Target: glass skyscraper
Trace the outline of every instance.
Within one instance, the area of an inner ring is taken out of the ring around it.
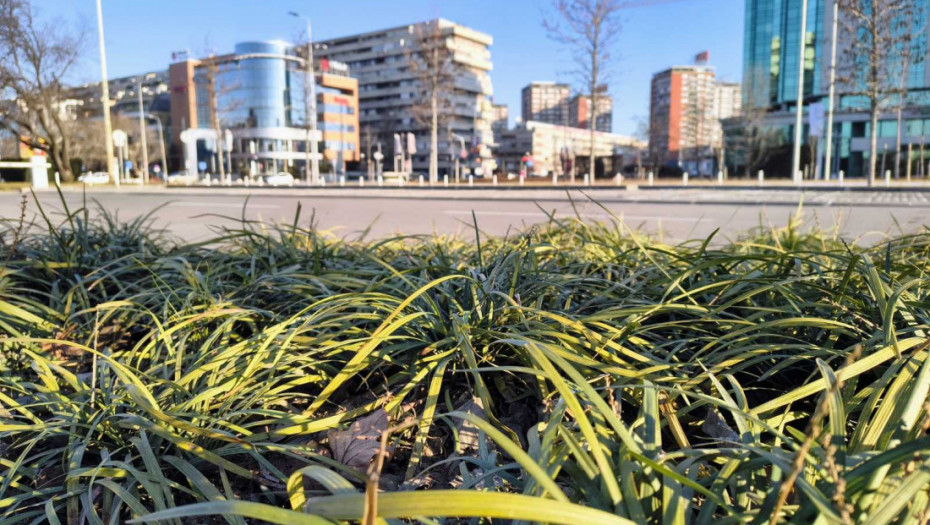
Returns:
[[[788,147],[793,136],[798,86],[798,69],[802,0],[745,0],[743,87],[743,107],[767,110],[763,127],[778,130],[772,148]],[[927,17],[930,12],[930,0],[918,0],[917,16],[907,20],[912,36],[910,58],[903,81],[908,90],[905,100],[894,94],[883,98],[877,132],[878,139],[877,164],[879,173],[889,170],[904,176],[911,174],[930,177],[930,76],[926,66],[928,55]],[[837,78],[833,132],[833,161],[829,176],[836,177],[840,169],[849,177],[861,177],[868,168],[870,151],[870,127],[867,98],[853,93],[854,79],[843,80],[853,68],[843,66],[854,59],[847,53],[851,36],[841,9],[838,29]],[[807,26],[804,36],[804,140],[808,146],[815,142],[809,135],[809,106],[820,101],[826,107],[829,88],[830,54],[833,19],[833,0],[808,0]],[[825,136],[816,137],[816,149],[805,147],[805,151],[813,151],[813,159],[801,161],[810,178],[819,171]],[[774,171],[785,171],[785,166],[772,165]],[[891,79],[888,90],[897,87]]]
[[[802,0],[746,0],[746,16],[744,42],[744,104],[756,107],[783,107],[795,104],[797,97],[799,48]],[[823,0],[808,0],[808,17],[805,37],[804,78],[804,98],[822,92],[821,63],[825,55],[823,47]]]

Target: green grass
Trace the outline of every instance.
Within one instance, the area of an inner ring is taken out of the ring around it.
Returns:
[[[343,520],[437,522],[665,523],[927,523],[930,485],[929,234],[895,238],[874,247],[848,245],[832,234],[799,227],[751,232],[737,242],[701,240],[670,246],[638,234],[621,225],[559,220],[504,238],[414,237],[351,241],[328,236],[298,212],[292,223],[274,226],[244,222],[208,243],[180,244],[141,219],[126,224],[85,208],[25,226],[9,221],[0,251],[0,522],[9,523],[329,523]],[[383,408],[392,428],[356,445],[370,451],[354,469],[330,451],[332,433],[378,419]]]

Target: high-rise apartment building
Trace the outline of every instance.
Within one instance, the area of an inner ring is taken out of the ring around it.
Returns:
[[[594,125],[595,130],[608,133],[612,132],[612,121],[613,101],[611,96],[607,92],[606,86],[599,86],[596,98],[596,103],[597,107]],[[585,129],[589,129],[589,120],[592,114],[591,96],[587,95],[577,95],[570,100],[569,107],[569,125],[579,128]]]
[[[503,104],[492,104],[491,127],[495,135],[509,128],[509,109],[507,105]]]
[[[492,64],[489,48],[494,40],[488,35],[443,19],[428,21],[316,42],[314,52],[318,56],[346,63],[359,83],[359,118],[364,141],[370,134],[372,142],[380,144],[388,158],[395,153],[392,135],[399,132],[410,132],[415,135],[417,152],[413,157],[413,170],[426,171],[429,165],[430,127],[424,120],[424,90],[416,73],[409,66],[410,61],[417,58],[419,38],[438,29],[451,63],[446,66],[453,72],[454,84],[445,94],[443,118],[439,135],[439,173],[450,173],[453,167],[453,146],[460,138],[470,145],[469,167],[481,168],[488,173],[495,167],[489,146],[493,144],[491,97],[493,93],[490,75]]]
[[[521,114],[523,122],[535,121],[558,125],[569,125],[569,102],[571,90],[569,85],[550,82],[533,82],[522,89],[522,101]]]
[[[718,82],[716,86],[715,111],[715,118],[719,120],[730,118],[740,115],[742,111],[742,87],[740,83],[724,82]]]
[[[740,85],[731,83],[717,83],[714,68],[704,65],[676,66],[655,74],[652,79],[650,117],[650,144],[651,156],[661,164],[674,163],[696,175],[709,175],[719,168],[715,163],[715,159],[723,144],[721,119],[738,115],[741,109]]]

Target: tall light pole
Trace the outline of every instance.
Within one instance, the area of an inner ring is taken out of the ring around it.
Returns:
[[[829,178],[831,174],[831,166],[833,131],[835,86],[837,39],[838,9],[838,0],[833,0],[833,9],[831,53],[828,104],[827,131],[825,148],[824,177]]]
[[[319,180],[318,141],[316,140],[317,130],[317,104],[316,97],[313,51],[311,27],[310,19],[302,16],[292,10],[288,15],[304,19],[306,23],[307,39],[307,56],[305,60],[305,119],[309,125],[307,137],[308,143],[306,163],[309,167],[305,166],[305,172],[309,183],[316,184]]]
[[[112,140],[112,127],[110,113],[110,105],[107,70],[106,63],[105,44],[101,0],[96,0],[96,4],[98,27],[99,48],[102,80],[102,100],[104,123],[104,135],[107,166],[107,171],[117,187],[121,186],[120,185],[119,177],[115,169],[113,158],[114,158],[114,150]]]
[[[159,145],[160,149],[160,154],[162,165],[162,171],[163,169],[166,177],[168,173],[168,168],[166,159],[165,146],[165,138],[164,131],[161,120],[157,115],[151,114],[145,114],[146,118],[151,118],[155,120],[157,125],[160,141]]]
[[[139,120],[141,141],[142,157],[142,168],[141,172],[142,180],[141,182],[143,186],[148,178],[148,161],[146,128],[142,92],[142,85],[143,75],[137,78],[137,90],[139,110]]]
[[[799,185],[801,181],[800,172],[801,142],[803,137],[802,128],[804,81],[805,52],[806,48],[807,11],[808,0],[802,0],[801,26],[800,30],[799,41],[798,90],[796,105],[796,112],[792,167],[792,179]]]

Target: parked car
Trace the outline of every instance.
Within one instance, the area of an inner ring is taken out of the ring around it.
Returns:
[[[109,173],[105,172],[89,172],[83,174],[78,177],[78,181],[87,184],[105,184],[110,182],[110,178]]]
[[[289,173],[284,172],[280,172],[273,175],[268,175],[264,177],[264,183],[273,186],[292,186],[294,183],[294,177]]]
[[[198,176],[184,171],[179,172],[175,172],[168,175],[166,179],[166,184],[184,184],[184,185],[197,183],[199,180]]]

